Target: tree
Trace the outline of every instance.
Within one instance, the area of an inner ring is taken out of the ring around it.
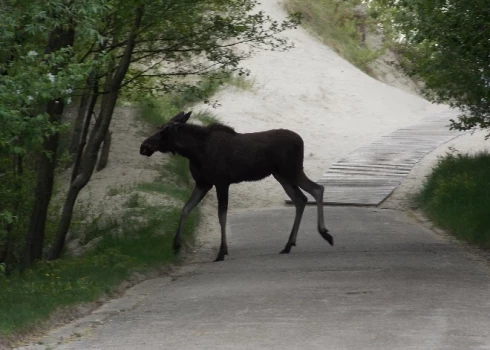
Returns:
[[[25,236],[25,247],[23,257],[16,260],[24,260],[26,267],[42,256],[48,205],[52,195],[60,121],[65,102],[69,103],[75,86],[84,80],[85,73],[96,63],[79,61],[73,50],[76,26],[78,38],[94,37],[92,14],[105,10],[104,0],[85,0],[76,2],[69,0],[55,0],[44,3],[29,0],[21,1],[2,1],[0,15],[0,38],[3,46],[0,52],[0,121],[2,125],[0,133],[0,174],[10,182],[0,184],[0,258],[7,260],[13,251],[12,233],[15,225],[22,229],[24,220],[29,222]],[[37,180],[33,181],[32,174],[36,174]],[[30,210],[30,220],[25,214]],[[29,192],[24,187],[31,187]],[[31,185],[36,182],[35,189]]]
[[[408,74],[422,80],[425,84],[424,92],[428,99],[437,103],[447,103],[454,107],[460,108],[462,112],[458,120],[452,120],[452,128],[460,130],[468,130],[476,128],[490,129],[490,47],[490,13],[487,0],[378,0],[377,4],[389,8],[394,27],[404,38],[402,42],[405,60],[403,67]]]
[[[112,11],[102,17],[99,32],[103,39],[91,44],[92,49],[88,57],[105,57],[105,66],[99,66],[92,72],[91,99],[85,117],[85,121],[73,167],[72,179],[65,201],[55,241],[49,252],[49,259],[52,260],[60,257],[71,221],[74,206],[79,193],[89,182],[94,170],[102,142],[107,138],[115,106],[121,90],[131,88],[136,89],[147,88],[142,82],[146,82],[148,78],[159,78],[158,82],[151,86],[152,90],[172,91],[180,85],[174,77],[211,74],[217,70],[236,71],[244,72],[239,65],[242,60],[250,55],[255,48],[284,49],[290,47],[285,39],[276,36],[280,31],[297,26],[296,18],[279,23],[270,19],[261,12],[251,13],[257,3],[252,0],[163,0],[143,1],[139,0],[127,1],[111,1]],[[100,98],[100,107],[96,120],[89,133],[90,121],[95,112],[95,102]],[[236,50],[238,45],[246,46],[247,50]]]

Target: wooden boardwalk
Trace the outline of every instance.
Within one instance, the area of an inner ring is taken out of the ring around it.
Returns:
[[[464,133],[448,129],[449,120],[457,115],[452,110],[448,111],[426,118],[421,122],[412,126],[399,129],[366,146],[360,147],[344,158],[333,164],[317,182],[325,186],[324,200],[326,204],[337,205],[350,205],[377,206],[387,198],[409,173],[415,164],[421,160],[424,156],[439,146]],[[309,195],[309,202],[315,202]]]

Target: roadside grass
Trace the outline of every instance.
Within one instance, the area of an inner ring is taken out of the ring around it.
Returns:
[[[440,227],[448,231],[458,238],[490,250],[490,153],[480,153],[475,155],[457,154],[450,154],[440,159],[437,166],[427,180],[422,190],[416,197],[415,202],[426,214],[430,219]]]
[[[374,75],[368,64],[382,54],[382,51],[374,51],[368,48],[362,41],[362,31],[369,31],[376,21],[368,13],[364,16],[360,16],[356,15],[355,7],[363,2],[359,0],[355,1],[321,0],[287,0],[285,3],[286,9],[290,12],[298,12],[302,14],[302,25],[309,30],[317,34],[322,41],[351,63],[368,74]]]
[[[187,159],[176,156],[157,168],[159,175],[155,182],[141,183],[130,188],[108,188],[108,196],[124,195],[126,201],[122,204],[123,216],[105,218],[100,222],[96,219],[89,223],[76,223],[77,236],[84,244],[95,238],[101,239],[95,248],[77,257],[64,255],[60,260],[49,262],[40,262],[22,273],[18,271],[8,277],[0,272],[0,348],[11,346],[16,339],[43,327],[43,322],[56,312],[69,311],[72,307],[81,303],[89,303],[115,292],[118,286],[136,272],[143,273],[161,267],[178,259],[174,254],[172,248],[173,235],[178,224],[181,207],[192,191]],[[158,125],[165,122],[170,115],[166,107],[175,105],[175,100],[168,96],[164,96],[151,106],[141,104],[142,118],[152,125]],[[195,210],[186,220],[183,230],[184,244],[192,244],[194,231],[199,221],[199,211]],[[147,193],[163,199],[155,204],[145,200]],[[151,113],[145,115],[145,109],[150,109]],[[186,101],[192,99],[187,95]]]
[[[105,295],[111,295],[119,284],[135,272],[142,272],[175,261],[172,246],[173,233],[176,228],[180,212],[180,207],[163,206],[146,206],[137,212],[133,212],[121,222],[122,232],[113,235],[110,230],[102,232],[102,240],[94,251],[79,257],[66,257],[57,261],[39,263],[23,274],[19,274],[0,280],[0,338],[10,336],[15,332],[34,330],[37,324],[45,320],[55,311],[67,306],[94,301]],[[183,234],[185,240],[189,241],[198,222],[199,215],[196,210],[185,223]],[[142,215],[146,218],[144,223],[132,220],[138,215]]]

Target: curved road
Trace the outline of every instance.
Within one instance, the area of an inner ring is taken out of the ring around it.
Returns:
[[[453,243],[431,231],[403,212],[371,208],[325,207],[327,223],[336,240],[336,247],[330,247],[317,233],[315,227],[315,208],[307,207],[297,245],[289,256],[277,254],[286,242],[293,217],[294,208],[235,214],[230,219],[230,254],[223,263],[211,263],[216,251],[206,251],[198,256],[199,261],[183,267],[172,277],[149,280],[129,290],[123,298],[112,301],[91,315],[53,332],[34,349],[253,349],[490,349],[490,270],[488,265],[461,245]]]

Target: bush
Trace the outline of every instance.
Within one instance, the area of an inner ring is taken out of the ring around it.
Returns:
[[[490,154],[485,153],[474,155],[450,154],[440,159],[437,166],[429,177],[423,189],[417,196],[417,202],[424,211],[436,224],[452,233],[457,237],[485,248],[490,248]]]

